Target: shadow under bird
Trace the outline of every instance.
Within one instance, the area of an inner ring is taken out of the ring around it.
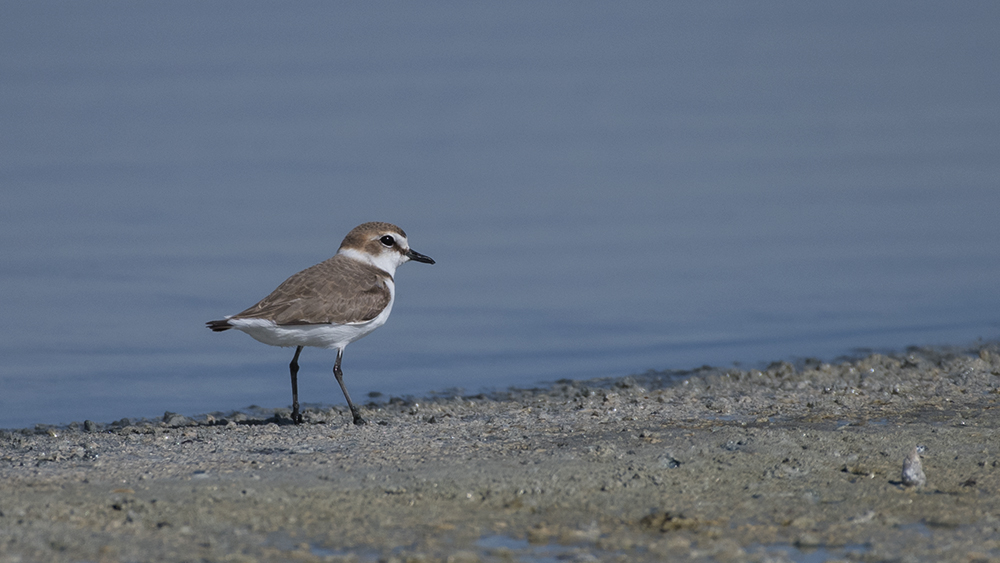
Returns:
[[[434,260],[411,249],[404,231],[391,223],[370,222],[359,225],[349,232],[332,258],[292,275],[261,301],[241,313],[205,323],[212,331],[220,332],[235,328],[266,344],[285,347],[295,346],[296,350],[289,366],[292,390],[292,421],[298,425],[303,420],[299,410],[297,382],[298,359],[303,347],[308,346],[338,350],[333,370],[357,425],[366,423],[353,403],[343,380],[341,365],[344,349],[348,344],[365,336],[386,322],[390,314],[395,297],[394,276],[397,267],[410,260],[432,264]]]

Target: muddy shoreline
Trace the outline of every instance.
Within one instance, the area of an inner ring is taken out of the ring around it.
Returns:
[[[988,343],[973,350],[948,351],[913,349],[894,357],[878,355],[837,363],[777,363],[765,370],[704,369],[688,374],[651,374],[615,380],[558,383],[548,388],[469,396],[388,399],[362,409],[370,425],[355,428],[346,409],[308,410],[304,426],[285,424],[287,411],[219,414],[192,418],[168,413],[162,420],[46,427],[0,432],[0,562],[27,561],[662,561],[1000,561],[1000,408],[1000,346]],[[918,444],[926,485],[906,486],[902,481],[902,462]]]

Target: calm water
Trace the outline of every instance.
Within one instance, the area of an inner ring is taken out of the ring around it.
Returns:
[[[420,394],[453,387],[473,391],[546,381],[812,356],[830,359],[859,347],[897,349],[913,344],[962,344],[1000,337],[1000,69],[1000,4],[919,2],[753,3],[731,1],[690,3],[257,3],[5,2],[0,34],[0,427],[232,409],[288,406],[290,349],[269,348],[240,333],[211,334],[202,323],[246,308],[292,273],[333,255],[345,232],[362,221],[387,220],[406,228],[415,249],[436,258],[438,265],[407,264],[397,272],[398,301],[388,325],[346,349],[344,368],[352,393]],[[308,403],[341,403],[329,350],[304,351],[299,392]]]

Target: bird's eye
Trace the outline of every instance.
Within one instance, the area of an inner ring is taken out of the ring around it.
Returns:
[[[384,235],[386,236],[383,236],[379,239],[382,244],[387,247],[391,247],[395,244],[395,240],[392,236],[388,235]]]

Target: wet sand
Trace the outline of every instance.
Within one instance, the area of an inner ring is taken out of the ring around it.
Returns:
[[[295,426],[260,412],[194,417],[167,414],[163,420],[46,427],[0,433],[0,562],[27,561],[604,561],[1000,561],[1000,395],[1000,347],[992,343],[970,351],[912,350],[895,357],[877,355],[838,363],[776,364],[763,371],[706,368],[687,374],[649,374],[617,380],[557,383],[548,388],[472,396],[389,398],[361,409],[371,424],[355,428],[346,409],[307,410],[307,424]],[[903,462],[918,444],[923,486],[903,484]]]

